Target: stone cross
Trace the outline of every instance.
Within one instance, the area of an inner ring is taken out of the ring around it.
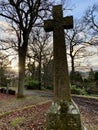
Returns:
[[[53,43],[54,61],[54,84],[55,100],[52,104],[47,113],[47,123],[46,130],[86,130],[81,124],[80,114],[78,109],[74,102],[71,100],[70,85],[68,73],[67,57],[66,52],[65,38],[64,29],[71,29],[73,26],[73,20],[72,16],[63,18],[62,7],[63,6],[59,5],[53,7],[53,19],[51,20],[46,20],[44,23],[44,27],[47,32],[53,31]]]
[[[63,18],[62,6],[60,5],[56,6],[54,6],[53,9],[53,18],[55,19],[50,20],[46,20],[44,23],[44,28],[46,32],[54,31],[53,32],[53,44],[54,60],[54,87],[55,99],[57,100],[64,99],[69,100],[71,99],[70,92],[70,86],[69,82],[68,69],[67,60],[66,51],[65,38],[64,29],[69,29],[73,28],[73,17],[71,16],[65,17]]]

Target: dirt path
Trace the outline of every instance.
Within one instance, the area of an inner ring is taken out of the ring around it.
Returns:
[[[73,97],[74,100],[77,104],[80,110],[81,115],[83,122],[88,129],[89,130],[98,130],[98,99],[92,98],[78,97]]]

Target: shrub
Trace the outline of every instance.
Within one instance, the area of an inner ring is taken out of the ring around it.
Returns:
[[[47,86],[44,88],[51,90],[53,90],[53,86]]]
[[[86,89],[81,88],[83,89],[77,87],[74,85],[72,85],[71,88],[71,93],[73,94],[82,95],[86,95],[87,94],[85,90]]]
[[[78,81],[80,84],[84,81],[83,80],[80,72],[76,71],[77,72],[71,72],[70,75],[70,80],[72,84],[76,84]]]
[[[87,89],[88,94],[98,94],[98,87],[97,86],[93,86]]]
[[[98,72],[95,72],[95,80],[98,80]]]
[[[38,89],[39,87],[39,82],[34,80],[29,80],[25,86],[26,86],[26,89]]]

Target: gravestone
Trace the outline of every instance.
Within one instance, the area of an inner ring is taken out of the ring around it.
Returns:
[[[81,124],[80,114],[78,109],[74,102],[72,101],[71,96],[70,85],[68,73],[67,57],[66,52],[65,38],[64,29],[69,29],[73,28],[73,18],[72,16],[63,18],[62,6],[60,5],[58,5],[53,7],[53,19],[47,20],[44,21],[44,28],[46,32],[54,31],[53,32],[53,46],[54,64],[54,91],[55,97],[54,101],[49,109],[47,113],[47,123],[46,130],[83,130],[85,129]]]

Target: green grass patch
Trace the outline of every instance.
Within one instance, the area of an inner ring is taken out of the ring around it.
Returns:
[[[72,96],[82,97],[86,98],[97,99],[98,99],[98,95],[80,95],[72,94]]]
[[[25,118],[21,117],[16,117],[18,118],[13,119],[10,123],[12,127],[17,127],[15,126],[19,125],[23,123]]]

